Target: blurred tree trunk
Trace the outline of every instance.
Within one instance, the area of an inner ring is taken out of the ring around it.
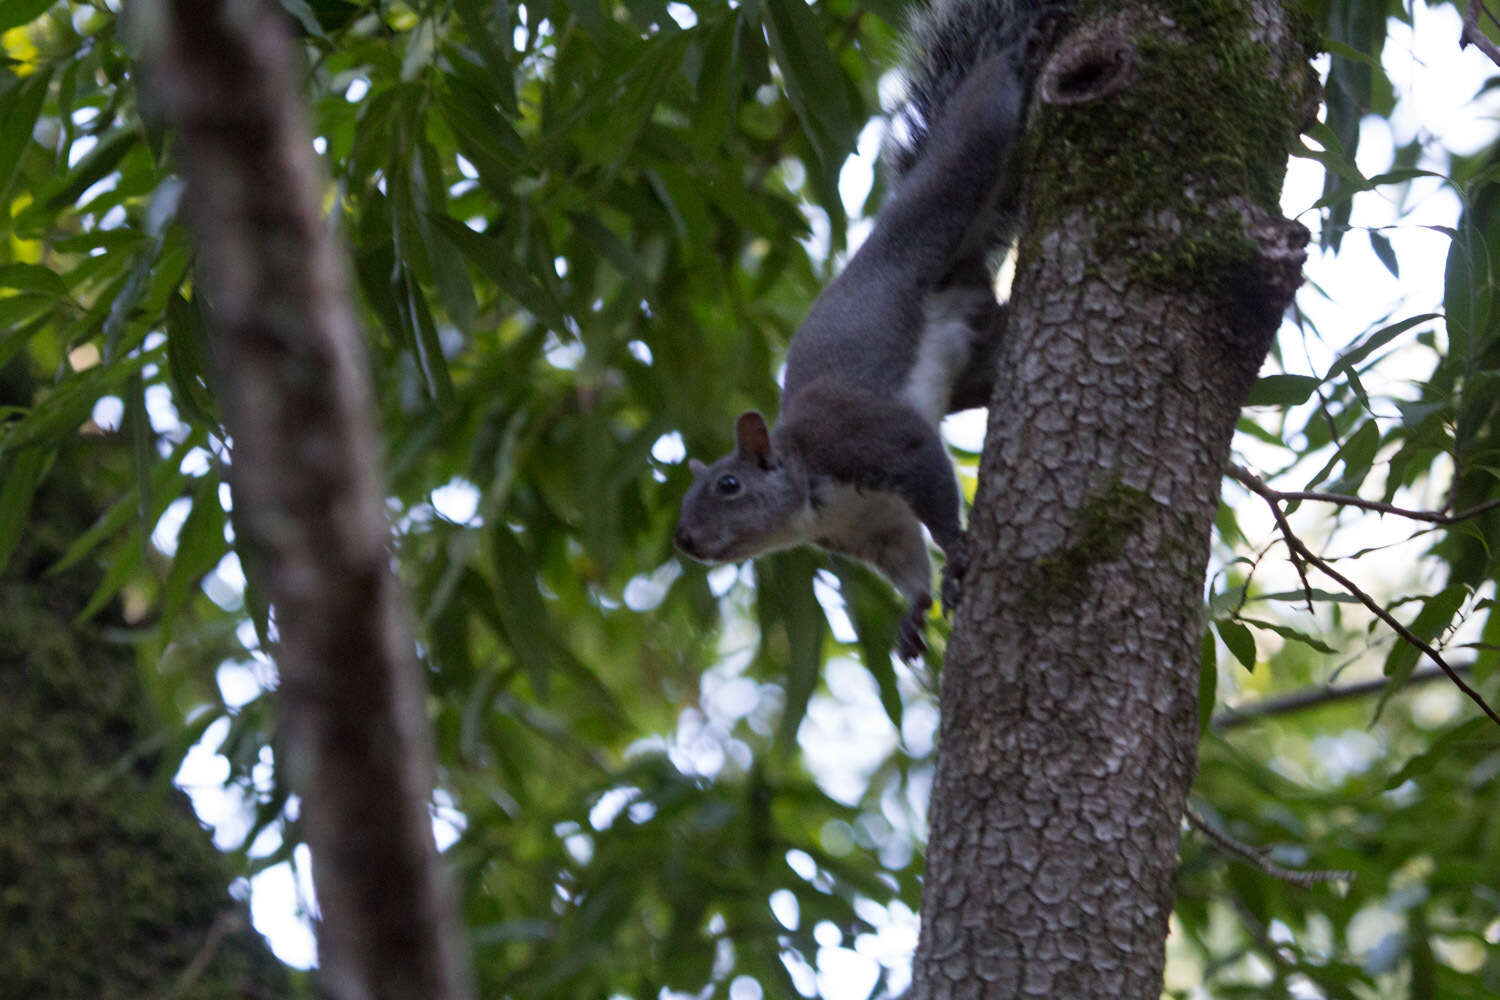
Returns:
[[[90,560],[51,576],[46,571],[99,513],[85,473],[112,444],[78,436],[51,470],[36,499],[29,528],[0,578],[0,926],[0,997],[48,998],[283,997],[291,994],[286,971],[251,927],[247,908],[228,894],[233,869],[198,822],[186,798],[157,773],[157,755],[142,752],[160,728],[142,688],[132,647],[100,641],[98,624],[120,624],[118,607],[102,611],[86,635],[71,625],[99,582]],[[0,403],[28,406],[33,402],[26,380],[14,369],[0,375]]]
[[[364,340],[347,288],[348,261],[324,214],[328,183],[316,156],[304,108],[302,52],[291,35],[287,12],[271,0],[136,0],[144,45],[143,68],[151,111],[174,131],[174,156],[186,184],[181,205],[197,249],[195,291],[204,293],[226,427],[232,440],[230,474],[238,527],[264,567],[267,595],[275,614],[281,768],[299,796],[319,907],[319,989],[338,1000],[455,1000],[472,995],[467,943],[444,867],[436,849],[429,810],[435,775],[424,679],[402,589],[391,568],[390,537]]]
[[[912,997],[1159,997],[1183,806],[1196,766],[1202,588],[1219,487],[1236,419],[1300,277],[1306,230],[1280,217],[1278,203],[1288,150],[1316,102],[1308,33],[1281,2],[1096,3],[1062,35],[1038,84],[1029,125],[1025,230],[971,527],[975,556],[942,681],[942,732]]]

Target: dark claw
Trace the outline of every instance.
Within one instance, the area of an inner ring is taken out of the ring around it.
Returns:
[[[946,554],[947,558],[942,574],[941,589],[941,599],[944,613],[950,615],[955,612],[962,598],[964,577],[969,569],[970,555],[967,540],[961,537]]]
[[[909,614],[903,617],[900,624],[897,646],[897,651],[902,660],[908,663],[912,663],[920,659],[926,648],[924,636],[925,613],[914,608]]]
[[[906,615],[901,619],[897,642],[897,652],[903,661],[912,663],[920,659],[927,648],[924,636],[927,612],[931,605],[930,597],[926,594],[920,594],[913,600]]]

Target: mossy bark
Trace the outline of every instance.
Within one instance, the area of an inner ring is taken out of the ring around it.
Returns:
[[[1101,997],[1153,1000],[1160,995],[1180,823],[1196,760],[1201,592],[1221,477],[1236,419],[1300,276],[1305,230],[1281,218],[1276,204],[1289,147],[1315,100],[1306,33],[1280,2],[1081,3],[1039,79],[1028,135],[1026,224],[971,525],[974,564],[944,665],[941,738],[912,998]]]
[[[85,566],[54,575],[46,571],[97,513],[84,480],[88,466],[109,449],[96,438],[63,450],[36,498],[28,531],[0,580],[0,989],[6,998],[283,997],[291,993],[286,971],[251,928],[246,907],[228,894],[233,870],[147,749],[162,729],[141,686],[133,649],[103,640],[96,625],[85,634],[71,625],[97,583],[97,572]],[[15,370],[0,374],[0,400],[27,405],[31,392]]]

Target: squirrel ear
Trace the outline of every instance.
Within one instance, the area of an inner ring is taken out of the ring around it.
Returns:
[[[771,448],[767,426],[761,414],[755,411],[746,411],[737,419],[735,432],[737,455],[743,459],[753,459],[764,465],[770,461]]]
[[[689,460],[689,467],[692,474],[695,478],[701,478],[708,470],[708,466],[699,459],[694,458]]]

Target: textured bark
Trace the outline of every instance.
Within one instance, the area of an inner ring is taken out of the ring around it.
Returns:
[[[1222,472],[1238,412],[1299,279],[1305,230],[1280,218],[1275,201],[1291,140],[1305,119],[1309,84],[1304,46],[1279,3],[1096,4],[1063,35],[1039,84],[1029,134],[1027,221],[971,524],[974,563],[948,651],[942,685],[942,724],[913,998],[1016,997],[1158,998],[1160,989],[1183,804],[1196,767],[1198,662],[1203,578]]]
[[[100,513],[95,503],[104,492],[86,481],[102,467],[129,462],[128,452],[101,439],[77,435],[61,448],[35,499],[24,536],[0,577],[0,927],[0,997],[135,1000],[144,997],[253,1000],[292,995],[286,971],[251,927],[247,908],[228,894],[234,869],[198,822],[186,797],[164,780],[150,747],[161,726],[142,688],[134,648],[73,627],[99,581],[100,571],[86,560],[61,573],[48,571]],[[37,399],[17,364],[0,375],[0,404],[30,407]],[[93,619],[97,628],[126,628],[113,604]]]
[[[455,912],[435,848],[428,811],[434,766],[415,646],[386,548],[388,537],[362,343],[346,290],[345,265],[319,209],[324,190],[297,94],[302,70],[279,7],[265,0],[139,0],[133,9],[141,37],[149,46],[148,82],[157,107],[178,133],[178,154],[188,186],[182,202],[197,239],[200,278],[207,293],[222,400],[233,443],[231,478],[238,518],[263,565],[277,628],[282,767],[299,793],[321,916],[319,936],[322,990],[342,1000],[409,997],[438,1000],[470,994]]]

